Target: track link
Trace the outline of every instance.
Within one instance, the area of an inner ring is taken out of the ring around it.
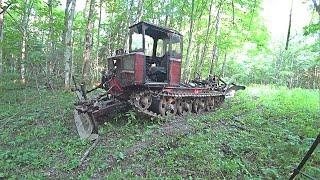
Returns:
[[[160,93],[156,91],[145,90],[136,94],[131,95],[130,99],[128,101],[132,108],[134,110],[139,114],[143,116],[147,116],[152,118],[156,118],[163,119],[171,116],[163,116],[148,109],[150,108],[145,108],[140,107],[138,102],[137,101],[143,96],[147,94],[149,94],[154,97],[157,98],[171,98],[180,99],[189,98],[194,99],[199,98],[214,97],[212,98],[222,97],[224,100],[225,95],[223,93],[219,92],[199,93],[200,94],[186,93],[178,93],[160,92]],[[137,95],[141,97],[140,98],[138,98],[137,99]]]

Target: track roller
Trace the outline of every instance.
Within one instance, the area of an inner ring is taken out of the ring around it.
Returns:
[[[177,112],[177,107],[176,100],[174,98],[170,97],[162,97],[160,98],[154,98],[152,101],[151,110],[161,115],[162,116],[168,116],[175,115]]]
[[[208,97],[207,99],[206,97],[205,106],[205,110],[208,111],[212,111],[214,108],[215,102],[214,101],[214,97]]]

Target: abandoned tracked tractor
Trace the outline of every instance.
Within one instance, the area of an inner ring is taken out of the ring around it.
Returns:
[[[176,31],[144,22],[140,22],[130,27],[129,49],[129,53],[126,53],[122,50],[118,50],[115,56],[108,58],[108,69],[102,72],[102,79],[100,85],[91,90],[86,91],[83,84],[78,87],[77,84],[75,91],[79,98],[74,112],[77,129],[79,134],[82,139],[89,138],[94,140],[97,136],[97,124],[102,119],[109,119],[119,112],[125,111],[129,109],[133,109],[139,113],[152,117],[168,117],[177,115],[181,116],[188,113],[198,113],[202,111],[211,111],[222,103],[229,92],[246,88],[243,86],[238,86],[234,84],[228,85],[216,76],[210,76],[205,80],[196,79],[187,83],[181,83],[181,76],[182,42],[182,35]],[[99,88],[105,92],[92,99],[87,99],[87,94]]]

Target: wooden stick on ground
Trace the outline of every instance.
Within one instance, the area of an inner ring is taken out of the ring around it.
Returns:
[[[80,161],[78,167],[80,167],[83,163],[86,158],[87,158],[90,153],[97,145],[99,141],[99,135],[96,140],[94,140],[93,144],[87,149]]]

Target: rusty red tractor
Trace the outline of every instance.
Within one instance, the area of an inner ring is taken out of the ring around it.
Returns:
[[[75,83],[77,96],[79,100],[74,111],[76,125],[79,134],[82,139],[88,138],[93,139],[97,138],[98,130],[97,125],[100,119],[109,119],[119,112],[131,109],[148,116],[161,118],[165,117],[182,116],[188,113],[198,113],[204,111],[211,111],[223,103],[226,96],[230,92],[246,88],[243,86],[238,86],[234,84],[228,85],[221,79],[215,76],[210,76],[205,80],[196,79],[186,83],[181,82],[181,67],[183,40],[183,36],[178,32],[172,29],[164,28],[145,22],[140,22],[130,27],[129,46],[129,53],[126,53],[122,50],[118,50],[115,56],[108,58],[107,64],[108,69],[102,72],[101,83],[94,89],[87,91],[82,83],[79,88]],[[99,88],[105,91],[92,99],[87,99],[87,94]]]

